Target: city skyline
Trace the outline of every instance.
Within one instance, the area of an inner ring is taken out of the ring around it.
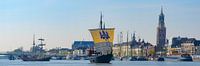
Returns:
[[[0,25],[0,41],[1,39],[0,46],[0,51],[12,50],[22,46],[27,50],[32,46],[32,37],[34,33],[38,39],[42,37],[47,40],[44,42],[47,44],[46,48],[65,47],[71,48],[73,41],[78,40],[92,40],[92,38],[88,30],[88,29],[93,28],[98,28],[99,24],[100,12],[103,11],[103,22],[105,22],[107,27],[116,27],[115,36],[115,44],[117,41],[117,35],[122,31],[124,34],[124,41],[127,30],[129,33],[136,31],[136,39],[141,38],[155,45],[156,43],[156,30],[158,23],[158,19],[160,12],[161,4],[163,7],[165,18],[165,22],[167,30],[167,36],[166,38],[170,40],[174,37],[181,36],[188,37],[192,37],[200,39],[200,31],[198,31],[199,25],[200,23],[198,18],[200,14],[199,3],[200,1],[196,0],[151,0],[153,1],[138,0],[130,1],[132,0],[122,1],[116,1],[112,0],[108,1],[107,0],[95,1],[89,0],[85,1],[81,1],[49,0],[34,0],[30,1],[22,0],[13,0],[9,1],[0,1],[1,6],[0,7],[0,14],[1,12],[0,20],[1,24]]]

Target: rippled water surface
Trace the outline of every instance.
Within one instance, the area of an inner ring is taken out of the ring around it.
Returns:
[[[112,62],[108,64],[96,63],[98,64],[92,63],[91,63],[87,60],[53,60],[46,62],[37,62],[39,61],[33,62],[26,62],[19,60],[12,60],[14,61],[6,60],[0,60],[0,66],[200,66],[200,62],[164,62],[148,61],[112,61]]]

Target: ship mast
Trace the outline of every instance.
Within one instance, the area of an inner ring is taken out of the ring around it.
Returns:
[[[133,34],[131,34],[131,42],[130,46],[131,52],[131,58],[133,56],[133,52],[132,54],[133,50],[132,52],[133,46],[135,43],[135,30]]]
[[[133,34],[131,34],[131,42],[129,46],[130,46],[130,54],[131,52],[130,56],[132,57],[132,50],[133,38],[132,39]]]
[[[35,33],[33,36],[33,46],[35,46]]]
[[[42,48],[41,49],[42,51],[45,45],[44,43],[43,45],[43,41],[46,39],[40,38],[41,39],[37,39],[42,43],[38,45]]]
[[[128,30],[127,33],[127,49],[126,52],[127,50],[126,55],[128,58],[128,47],[129,49],[128,40]]]
[[[36,50],[35,43],[35,33],[33,36],[33,46],[31,52],[35,53],[36,52],[35,48]]]
[[[117,36],[117,42],[119,45],[116,46],[119,47],[118,57],[120,57],[121,47],[120,46],[120,32]]]
[[[123,38],[123,34],[124,33],[120,32],[120,53],[119,54],[121,58],[122,56],[122,52],[121,54],[122,50]]]
[[[101,30],[103,28],[102,25],[103,24],[102,21],[103,23],[102,18],[103,16],[101,11],[100,16],[100,25],[99,26]]]

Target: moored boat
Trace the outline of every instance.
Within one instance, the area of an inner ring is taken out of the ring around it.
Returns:
[[[179,60],[180,61],[193,61],[192,56],[189,54],[182,54]]]
[[[165,61],[170,61],[171,62],[178,61],[180,59],[180,55],[172,55],[164,57]]]
[[[148,61],[148,59],[146,57],[142,56],[138,56],[137,59],[137,61]]]
[[[144,56],[132,56],[131,58],[130,56],[130,61],[148,61],[148,59]]]
[[[156,60],[159,61],[165,61],[164,57],[160,57]]]
[[[131,58],[130,56],[130,61],[137,61],[137,56],[132,56]]]

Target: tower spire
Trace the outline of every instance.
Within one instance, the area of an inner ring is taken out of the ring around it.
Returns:
[[[164,18],[165,16],[163,12],[163,6],[161,6],[161,12],[159,16],[159,27],[164,27],[165,25],[164,26],[165,22],[164,24]]]
[[[105,29],[105,23],[104,21],[103,29]]]
[[[161,6],[161,11],[160,16],[164,16],[163,10],[163,6]]]
[[[136,36],[135,38],[135,32],[134,30],[133,36],[133,40],[135,40]]]
[[[161,6],[161,12],[163,15],[163,6]]]

